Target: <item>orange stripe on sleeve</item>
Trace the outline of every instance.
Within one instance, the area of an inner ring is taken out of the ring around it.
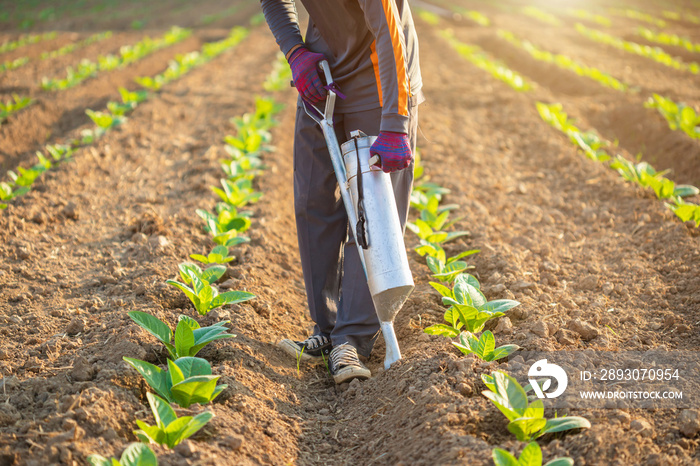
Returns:
[[[396,20],[398,17],[394,0],[382,0],[383,9],[386,17],[388,28],[390,33],[396,66],[398,89],[398,111],[400,115],[408,116],[408,102],[409,88],[403,46],[400,39],[400,27]]]
[[[376,49],[376,40],[371,43],[371,56],[370,56],[374,71],[377,84],[380,106],[384,107],[383,106],[383,96],[381,84],[381,79],[378,64],[378,57]]]

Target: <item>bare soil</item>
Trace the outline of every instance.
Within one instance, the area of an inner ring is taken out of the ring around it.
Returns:
[[[277,46],[264,24],[232,51],[176,81],[137,108],[126,123],[42,178],[34,189],[0,214],[0,372],[0,464],[84,464],[87,454],[118,455],[134,439],[135,419],[151,422],[144,380],[121,360],[124,355],[163,365],[166,355],[160,345],[126,316],[127,311],[144,310],[174,325],[180,313],[198,317],[183,294],[164,283],[190,254],[207,252],[212,245],[194,211],[216,203],[209,186],[218,183],[224,136],[233,132],[228,119],[251,110],[276,57]],[[512,298],[523,303],[493,326],[499,344],[515,343],[527,350],[640,350],[662,347],[697,352],[700,293],[698,230],[680,222],[653,195],[622,182],[615,173],[586,159],[536,114],[535,100],[561,101],[584,129],[594,127],[631,157],[643,146],[643,157],[673,171],[672,179],[698,183],[698,144],[679,140],[654,111],[642,108],[643,97],[613,93],[566,72],[535,63],[496,38],[495,29],[476,28],[466,21],[450,23],[462,40],[479,44],[540,85],[534,93],[520,94],[465,61],[438,36],[436,28],[417,21],[427,102],[420,107],[420,147],[429,180],[452,189],[444,201],[461,205],[456,229],[471,231],[469,236],[450,244],[449,252],[480,248],[470,261],[489,299]],[[426,335],[422,329],[442,320],[443,309],[423,260],[412,251],[409,256],[417,288],[395,322],[404,359],[385,372],[381,340],[368,364],[375,377],[336,387],[323,366],[297,366],[274,344],[285,337],[304,338],[311,331],[297,250],[292,199],[292,141],[296,96],[291,89],[274,96],[287,105],[273,134],[274,151],[266,155],[267,171],[257,182],[265,197],[255,206],[251,243],[238,247],[226,277],[233,289],[254,292],[256,300],[216,311],[199,320],[205,325],[228,319],[235,338],[213,343],[200,353],[229,386],[210,408],[217,417],[185,447],[171,452],[155,446],[161,464],[489,464],[492,448],[522,449],[506,429],[506,419],[480,392],[485,388],[479,376],[500,367],[462,356],[446,338]],[[592,429],[539,439],[547,460],[568,454],[580,465],[700,464],[698,437],[681,434],[680,410],[570,409],[556,413],[586,416]],[[0,125],[1,167],[29,162],[41,145],[72,137],[85,125],[84,109],[103,105],[136,76],[159,72],[174,54],[197,49],[202,42],[226,33],[218,22],[215,29],[200,29],[193,38],[123,70],[101,75],[65,93],[38,95],[41,101]],[[698,102],[696,79],[579,39],[569,28],[547,28],[518,16],[513,8],[483,7],[497,26],[615,73],[629,67],[647,92],[673,89],[676,97]],[[32,64],[0,78],[0,93],[12,85],[3,80],[36,77],[39,65]],[[594,327],[598,336],[587,341],[571,328],[576,318]],[[229,21],[243,23],[253,12],[250,8]],[[138,33],[124,32],[113,37],[138,40]],[[171,24],[186,24],[187,10]],[[416,246],[415,237],[408,235],[407,247]],[[459,2],[475,9],[481,3]]]

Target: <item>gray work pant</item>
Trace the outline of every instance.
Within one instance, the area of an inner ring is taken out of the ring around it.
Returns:
[[[299,105],[297,109],[294,148],[294,201],[299,247],[310,314],[315,324],[314,334],[330,336],[333,346],[348,343],[355,347],[361,355],[369,357],[380,328],[355,242],[348,228],[348,220],[323,134],[319,127]],[[381,108],[360,112],[334,115],[335,131],[340,144],[350,139],[350,132],[359,129],[369,135],[379,135],[381,119]],[[391,177],[401,225],[405,227],[413,181],[413,161],[407,169],[392,173]],[[410,116],[409,138],[414,154],[416,144],[417,106],[412,106]]]

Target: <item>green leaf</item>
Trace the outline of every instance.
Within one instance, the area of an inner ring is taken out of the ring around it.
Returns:
[[[573,466],[574,464],[574,460],[570,458],[566,457],[561,457],[563,458],[557,458],[546,463],[544,466]]]
[[[178,417],[167,401],[156,395],[150,392],[147,393],[147,398],[157,425],[160,429],[164,429]]]
[[[174,280],[166,280],[166,283],[176,287],[185,293],[185,294],[190,300],[197,309],[199,305],[199,298],[195,294],[193,290],[186,285],[181,283]]]
[[[92,466],[112,466],[112,461],[101,456],[102,455],[92,454],[94,455],[89,455],[87,458],[87,462]]]
[[[176,328],[175,337],[175,346],[178,357],[187,356],[192,356],[190,353],[191,348],[195,345],[195,339],[193,331],[188,321],[180,320]]]
[[[547,421],[543,418],[519,418],[510,422],[507,427],[510,432],[514,434],[519,441],[528,441],[539,436],[538,434],[545,425]]]
[[[171,382],[171,386],[178,383],[182,382],[185,378],[185,376],[181,369],[171,360],[169,359],[167,360],[168,370],[168,374]],[[171,394],[172,396],[172,391]]]
[[[437,282],[429,282],[430,285],[436,290],[444,297],[448,297],[453,298],[452,290],[451,290],[447,287]]]
[[[169,401],[171,400],[167,374],[161,369],[156,366],[145,361],[126,357],[122,359],[128,363],[142,375],[150,387],[159,395]]]
[[[166,445],[170,448],[174,448],[179,442],[178,441],[179,434],[186,426],[192,418],[189,416],[184,416],[177,419],[167,427],[164,431],[165,437],[165,441]]]
[[[190,350],[190,356],[195,356],[197,352],[209,343],[215,340],[234,337],[233,335],[226,333],[227,329],[226,327],[215,325],[216,326],[207,327],[200,329],[194,331],[195,344]]]
[[[492,313],[498,312],[503,313],[521,304],[517,301],[505,299],[496,300],[490,301],[483,306],[479,306],[480,310],[485,310]]]
[[[178,323],[180,321],[185,321],[193,331],[194,331],[200,328],[200,324],[194,319],[188,316],[184,315],[180,315],[178,319]]]
[[[186,408],[195,403],[206,404],[212,400],[214,392],[219,376],[207,375],[201,375],[188,378],[180,383],[174,384],[171,390],[173,398],[181,407]]]
[[[151,443],[149,442],[160,444],[164,443],[165,437],[164,431],[157,426],[151,426],[139,420],[136,420],[136,424],[141,429],[133,432],[142,442],[147,443]]]
[[[541,450],[539,446],[536,442],[529,442],[525,447],[521,453],[519,458],[519,462],[521,466],[541,466],[543,458]]]
[[[543,435],[547,433],[551,433],[560,432],[572,429],[585,428],[590,428],[591,426],[590,422],[585,418],[576,416],[569,416],[558,418],[546,420],[546,424],[539,435]]]
[[[211,265],[204,270],[200,276],[203,281],[207,283],[212,284],[219,280],[226,272],[226,266],[217,264],[215,265]]]
[[[182,372],[185,378],[188,378],[192,376],[207,375],[211,375],[212,373],[210,362],[204,359],[196,357],[181,357],[174,361],[174,362]]]
[[[170,343],[172,337],[172,333],[169,326],[154,316],[145,312],[139,311],[128,312],[129,317],[137,324],[146,330],[154,336],[160,341],[164,343]]]
[[[194,417],[178,432],[177,437],[177,443],[179,443],[193,435],[207,424],[214,416],[214,414],[210,412],[204,412],[199,414]]]
[[[508,356],[515,351],[520,348],[519,346],[514,344],[504,345],[499,347],[495,349],[491,357],[491,360],[497,360]]]
[[[516,458],[512,454],[505,450],[498,448],[494,448],[492,451],[492,458],[496,466],[520,466],[520,464]]]
[[[483,333],[479,339],[476,353],[481,359],[488,360],[487,358],[492,357],[492,354],[495,348],[495,339],[492,332],[487,330]]]
[[[440,335],[445,336],[451,338],[458,337],[459,331],[449,326],[442,324],[437,324],[427,327],[424,331],[425,333],[433,335]]]
[[[231,304],[235,304],[247,301],[256,297],[256,295],[247,292],[237,291],[229,291],[220,294],[213,300],[211,304],[213,308],[219,307],[225,305]]]

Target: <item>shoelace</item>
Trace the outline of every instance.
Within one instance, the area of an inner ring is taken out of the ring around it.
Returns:
[[[359,367],[360,365],[356,349],[347,343],[335,347],[330,356],[332,366],[334,370],[341,366],[355,366]]]
[[[326,336],[320,335],[314,335],[306,339],[304,343],[305,347],[311,350],[326,344],[328,340]]]

